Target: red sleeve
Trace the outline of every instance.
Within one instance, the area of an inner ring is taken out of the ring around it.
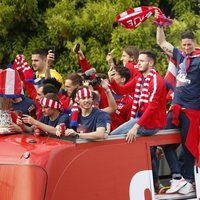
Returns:
[[[32,99],[37,107],[40,106],[36,100],[35,99],[37,95],[37,91],[33,83],[25,81],[23,81],[24,87],[24,88],[27,92],[28,96]]]
[[[136,82],[137,78],[133,78],[135,79],[132,79],[127,83],[125,85],[121,85],[117,84],[115,80],[114,79],[111,83],[111,86],[115,92],[119,95],[130,94],[130,93],[134,93]]]
[[[67,97],[63,94],[59,95],[60,102],[63,104],[63,109],[65,110],[69,108],[70,103],[71,99],[68,97]]]
[[[139,75],[138,68],[136,68],[134,63],[133,62],[129,62],[128,64],[127,62],[126,68],[128,68],[131,74],[131,79],[132,79],[137,76]]]
[[[37,97],[37,92],[35,87],[33,83],[25,81],[23,81],[24,87],[31,99],[35,99],[36,95]]]
[[[173,102],[172,101],[172,97],[173,91],[170,89],[168,92],[166,97],[167,101]]]
[[[99,108],[102,109],[108,107],[108,103],[107,96],[104,89],[98,85],[94,85],[96,86],[94,87],[96,91],[97,90],[99,92],[100,96],[100,101]]]
[[[85,59],[81,59],[83,60],[78,59],[78,62],[81,67],[82,71],[83,72],[88,71],[86,70],[91,69],[91,66],[87,60],[88,59],[83,58]]]

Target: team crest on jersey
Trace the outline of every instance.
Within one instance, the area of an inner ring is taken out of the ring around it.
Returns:
[[[119,103],[118,105],[118,109],[122,109],[124,105],[123,103]]]

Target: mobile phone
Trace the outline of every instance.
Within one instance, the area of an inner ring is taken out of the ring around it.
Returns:
[[[75,47],[74,52],[78,54],[78,52],[80,49],[80,43],[77,43]]]
[[[52,54],[53,52],[55,55],[55,50],[56,50],[55,46],[52,46],[50,50]]]

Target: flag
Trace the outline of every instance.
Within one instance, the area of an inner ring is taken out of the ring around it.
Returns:
[[[177,64],[176,60],[175,60],[172,58],[170,58],[169,61],[168,68],[165,76],[164,79],[167,86],[169,88],[174,91],[174,89],[176,85],[176,77],[178,73],[178,69],[179,71]],[[185,58],[184,57],[183,63],[184,67],[182,67],[186,70],[186,74],[190,66],[190,59],[196,57],[200,57],[200,48],[198,48],[196,47],[194,51],[189,55],[185,55],[185,54],[182,49],[181,51],[180,49],[180,51]]]
[[[177,63],[174,59],[170,58],[169,60],[168,67],[166,74],[164,78],[164,80],[167,86],[167,88],[171,89],[173,92],[176,84],[176,78],[178,71],[177,67]]]
[[[22,92],[23,91],[21,82],[20,77],[17,71],[10,68],[9,68],[5,70],[1,70],[0,68],[0,97],[11,98],[15,98],[23,95]]]

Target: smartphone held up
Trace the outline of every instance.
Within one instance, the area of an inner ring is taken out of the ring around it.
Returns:
[[[80,43],[77,43],[74,49],[74,51],[77,55],[79,53],[80,49]]]

